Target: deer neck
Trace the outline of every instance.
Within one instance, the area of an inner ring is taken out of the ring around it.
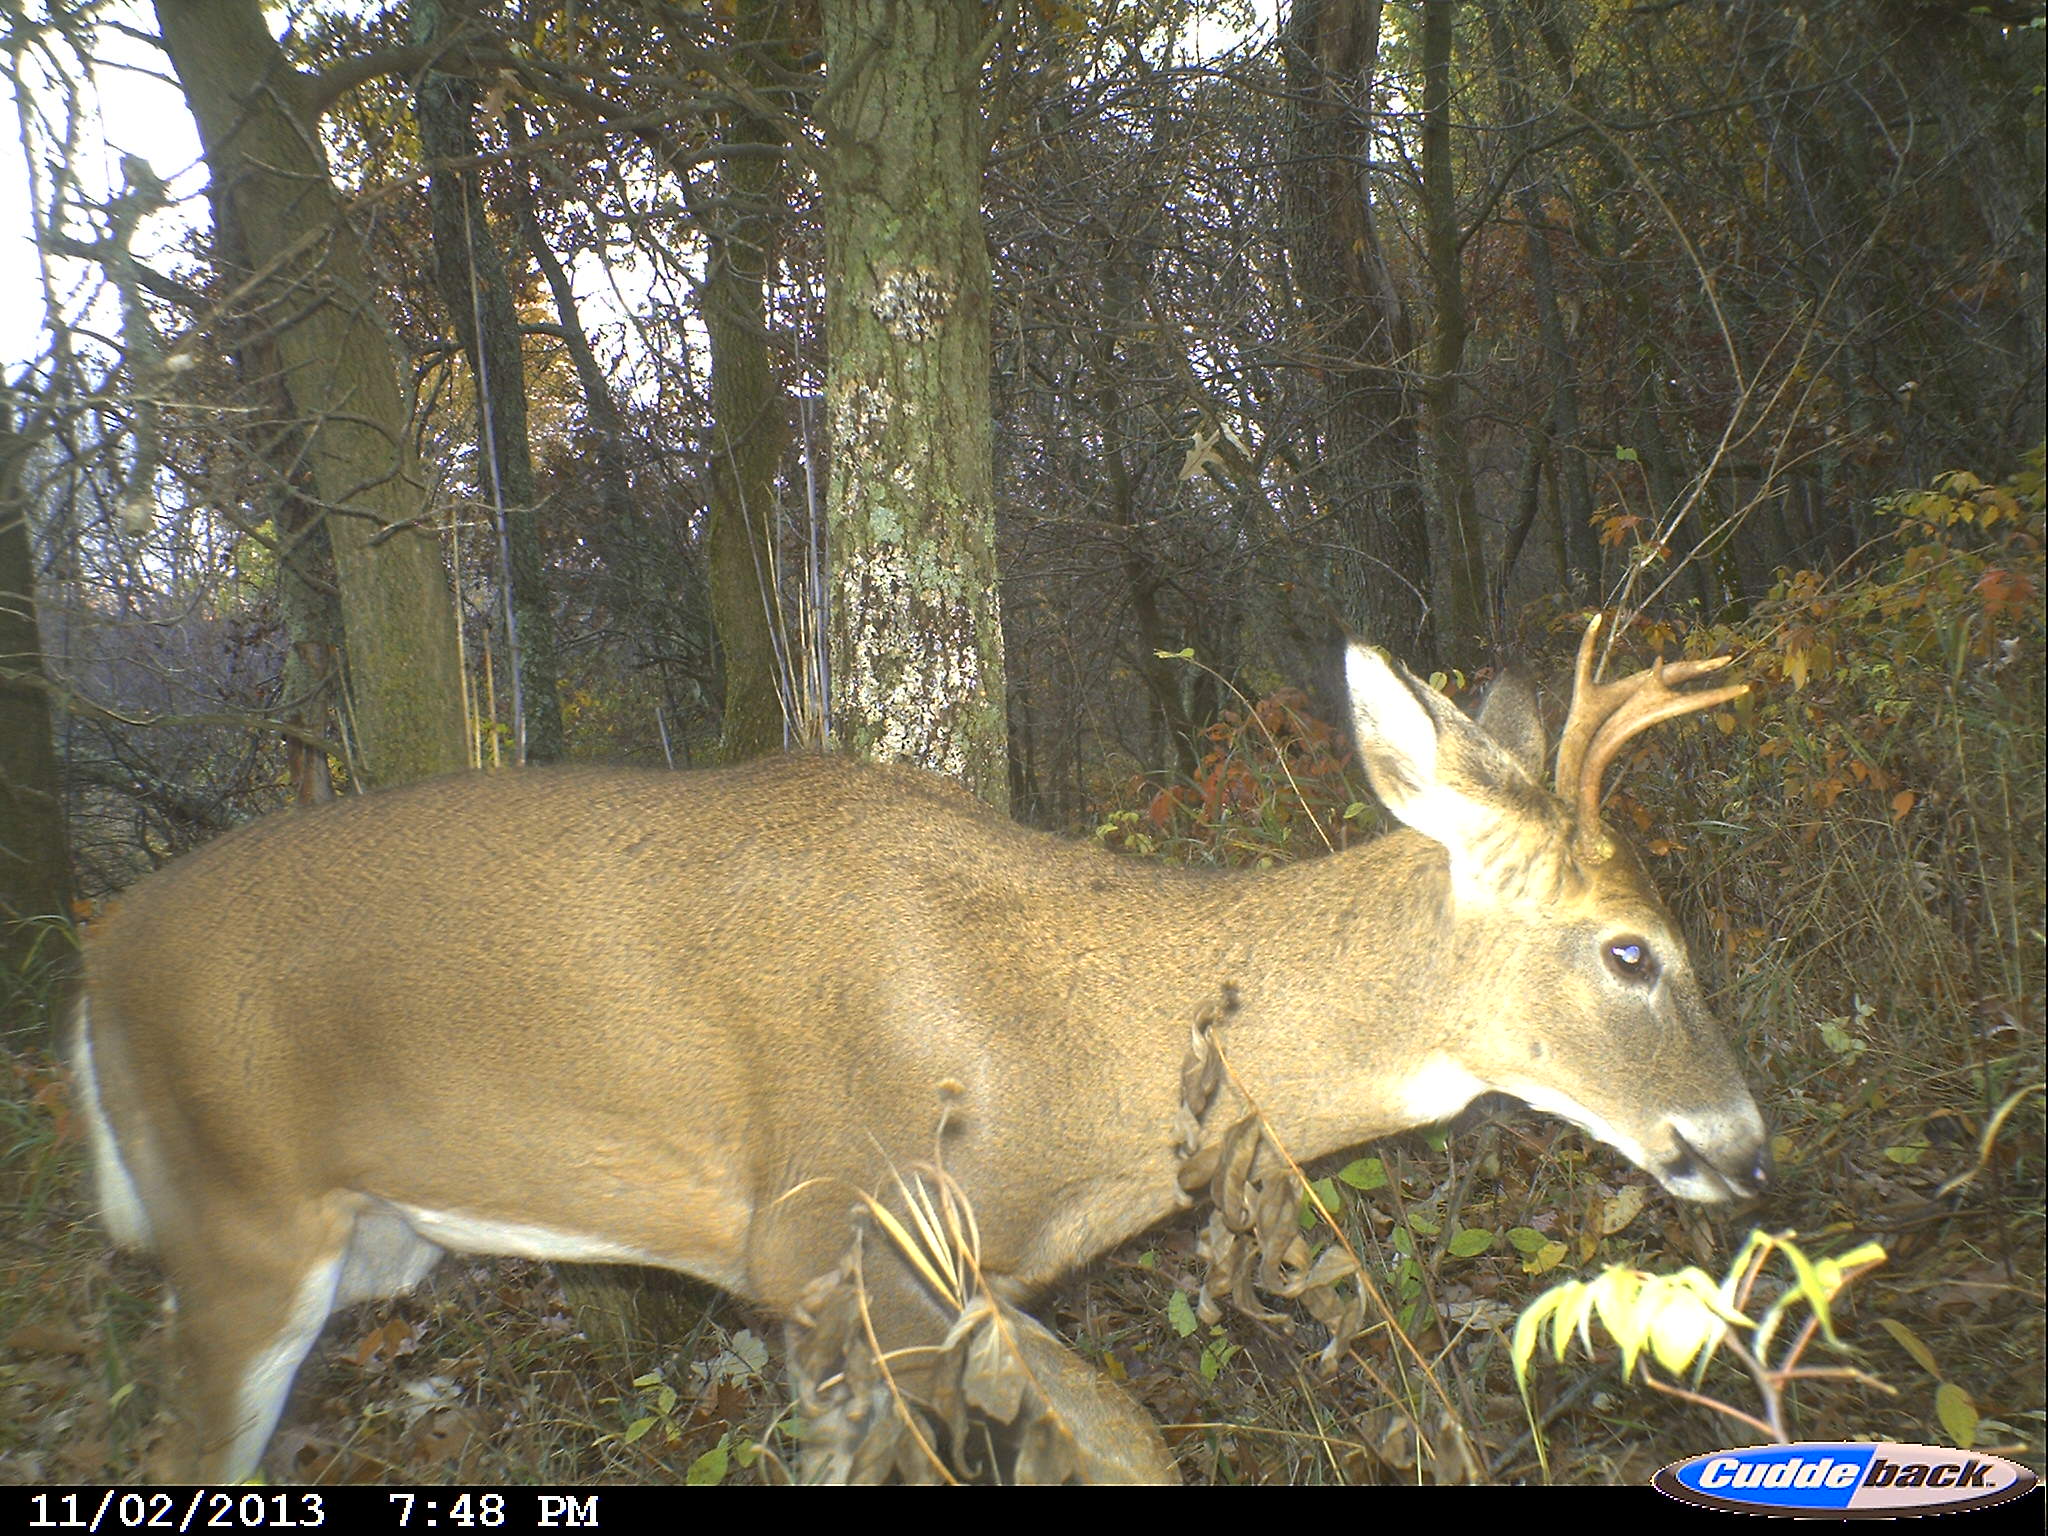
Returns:
[[[1404,831],[1337,855],[1275,870],[1167,878],[1095,917],[1108,943],[1063,956],[1055,984],[1075,1005],[1068,1014],[1082,1030],[1120,1029],[1114,1052],[1076,1036],[1069,1048],[1094,1053],[1101,1074],[1081,1090],[1127,1117],[1072,1145],[1071,1187],[1088,1193],[1043,1232],[1037,1257],[1058,1256],[1052,1270],[1088,1259],[1186,1207],[1174,1121],[1181,1104],[1181,1073],[1196,1020],[1208,1011],[1227,1072],[1197,1134],[1198,1146],[1255,1112],[1274,1143],[1301,1163],[1419,1124],[1408,1066],[1424,1061],[1449,1027],[1439,956],[1449,954],[1449,873],[1437,844]]]
[[[1312,860],[1275,873],[1270,894],[1245,890],[1243,918],[1214,939],[1219,982],[1234,989],[1236,1004],[1216,1030],[1231,1085],[1246,1110],[1258,1112],[1272,1137],[1297,1161],[1306,1162],[1437,1118],[1416,1107],[1430,1098],[1424,1083],[1440,1045],[1458,1026],[1454,979],[1444,960],[1455,953],[1448,863],[1439,845],[1405,830],[1329,858]]]

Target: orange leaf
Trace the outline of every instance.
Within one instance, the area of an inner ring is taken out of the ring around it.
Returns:
[[[1901,790],[1890,799],[1894,821],[1902,820],[1914,807],[1917,802],[1916,792],[1909,790]]]
[[[1974,588],[1984,605],[1987,615],[1997,617],[2024,609],[2034,596],[2034,582],[2024,573],[1993,567],[1979,576]]]
[[[1596,517],[1595,521],[1599,527],[1599,541],[1604,548],[1619,548],[1635,530],[1639,528],[1644,520],[1640,515],[1628,514],[1616,514],[1604,517]]]

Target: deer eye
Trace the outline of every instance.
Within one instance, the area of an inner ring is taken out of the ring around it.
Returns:
[[[1611,970],[1623,980],[1645,985],[1655,982],[1658,974],[1657,962],[1647,942],[1637,937],[1629,936],[1609,941],[1605,947],[1605,957]]]

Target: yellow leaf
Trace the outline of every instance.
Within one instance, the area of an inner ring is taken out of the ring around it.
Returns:
[[[1652,1319],[1643,1303],[1645,1276],[1631,1269],[1613,1267],[1592,1281],[1589,1288],[1595,1311],[1601,1323],[1622,1349],[1622,1376],[1632,1376],[1635,1361],[1647,1337]]]
[[[1599,1225],[1602,1236],[1611,1236],[1625,1229],[1644,1208],[1649,1194],[1645,1186],[1629,1185],[1620,1190],[1615,1196],[1604,1202],[1600,1212]]]
[[[1966,1450],[1973,1445],[1977,1436],[1979,1416],[1974,1404],[1966,1392],[1952,1383],[1943,1382],[1936,1392],[1936,1411],[1945,1432],[1953,1445]]]
[[[1879,1318],[1878,1322],[1915,1360],[1920,1366],[1938,1379],[1942,1373],[1930,1349],[1905,1325],[1888,1318]]]
[[[1700,1295],[1690,1288],[1673,1285],[1663,1299],[1650,1323],[1650,1344],[1653,1355],[1666,1370],[1675,1376],[1684,1371],[1707,1345],[1718,1340],[1725,1330],[1725,1325]]]

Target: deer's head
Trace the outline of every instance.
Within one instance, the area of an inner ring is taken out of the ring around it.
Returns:
[[[1711,707],[1743,693],[1741,684],[1689,692],[1679,686],[1720,667],[1728,658],[1677,662],[1604,685],[1593,680],[1597,618],[1581,643],[1574,700],[1546,783],[1547,744],[1533,687],[1515,671],[1496,682],[1476,721],[1377,651],[1355,646],[1347,659],[1357,738],[1376,792],[1396,817],[1443,848],[1449,865],[1437,923],[1414,931],[1437,952],[1424,958],[1442,1024],[1407,1077],[1410,1109],[1417,1121],[1448,1116],[1482,1092],[1501,1091],[1580,1126],[1649,1171],[1675,1196],[1708,1203],[1754,1194],[1768,1175],[1767,1137],[1761,1117],[1700,987],[1678,928],[1635,854],[1600,818],[1601,782],[1623,744],[1660,720]]]

